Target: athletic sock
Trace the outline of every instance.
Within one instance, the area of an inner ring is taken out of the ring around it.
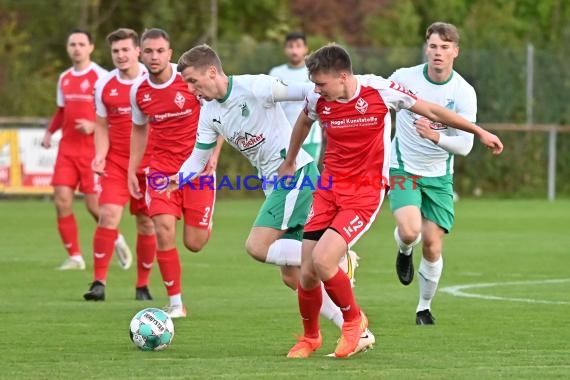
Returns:
[[[350,281],[347,275],[339,268],[336,274],[331,278],[329,280],[323,281],[324,287],[332,300],[340,309],[342,311],[344,322],[352,321],[360,316],[360,308],[356,303]]]
[[[169,249],[171,250],[156,251],[157,259],[163,282],[166,287],[167,293],[170,296],[176,295],[181,293],[181,267],[178,252],[176,248]]]
[[[320,329],[319,324],[319,314],[322,302],[322,291],[320,285],[312,289],[308,290],[303,289],[299,283],[297,292],[298,296],[299,308],[303,323],[304,331],[304,336],[311,338],[318,338]]]
[[[183,305],[182,302],[182,297],[180,293],[172,295],[169,296],[169,302],[170,306],[179,306]]]
[[[300,241],[292,239],[278,239],[271,244],[268,250],[266,261],[266,263],[274,264],[280,266],[301,266],[302,246]]]
[[[344,321],[342,313],[340,309],[332,300],[327,293],[323,285],[321,285],[322,299],[322,305],[320,311],[320,315],[327,319],[332,321],[337,327],[341,328]]]
[[[422,257],[420,263],[418,272],[419,276],[419,300],[416,312],[428,309],[430,309],[432,299],[434,298],[441,275],[443,267],[443,260],[441,256],[436,262],[431,262]]]
[[[415,241],[410,244],[407,244],[402,241],[399,235],[399,232],[397,226],[394,232],[394,237],[399,248],[400,252],[407,256],[411,255],[413,247],[415,246],[421,241],[422,237],[421,232],[418,236]]]
[[[148,286],[150,272],[156,255],[156,235],[144,235],[138,234],[137,237],[136,247],[137,261],[137,278],[136,287]]]
[[[111,259],[113,254],[115,242],[117,238],[118,233],[117,229],[110,229],[97,226],[94,234],[93,243],[94,280],[105,283],[109,265]]]
[[[61,239],[67,252],[69,256],[79,256],[81,255],[80,251],[78,234],[78,230],[76,220],[73,213],[70,215],[65,217],[61,217],[57,219],[58,229]]]

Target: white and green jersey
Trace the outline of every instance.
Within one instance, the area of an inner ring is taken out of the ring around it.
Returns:
[[[392,145],[390,168],[399,168],[413,174],[428,177],[437,177],[453,173],[453,154],[430,141],[419,136],[414,127],[414,121],[422,117],[409,110],[400,110],[396,116],[396,130]],[[433,82],[427,75],[427,64],[396,70],[389,78],[406,87],[418,97],[427,101],[438,104],[455,112],[471,122],[476,122],[477,102],[476,95],[472,86],[454,70],[447,81],[440,83]],[[473,135],[435,122],[432,128],[442,135],[464,139],[467,144],[473,142]]]
[[[292,67],[286,64],[274,67],[270,70],[269,75],[277,77],[286,83],[299,82],[310,83],[308,73],[308,69],[304,66],[298,68]],[[304,106],[304,101],[289,101],[280,103],[291,125],[294,126],[297,119]],[[315,122],[312,127],[310,132],[305,140],[303,144],[322,144],[322,131],[318,122]]]
[[[292,128],[285,115],[279,102],[275,101],[273,93],[274,83],[280,79],[266,75],[245,75],[229,76],[228,92],[223,99],[205,102],[201,110],[196,141],[196,147],[200,149],[209,149],[215,145],[218,135],[222,135],[227,142],[244,156],[256,169],[259,177],[271,179],[276,178],[279,167],[284,160],[290,141]],[[296,159],[296,166],[298,170],[314,160],[308,153],[301,149]],[[267,195],[272,191],[270,184],[265,191]]]

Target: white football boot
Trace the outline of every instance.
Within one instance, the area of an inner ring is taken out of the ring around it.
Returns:
[[[115,242],[115,251],[120,267],[125,270],[129,269],[131,267],[133,259],[131,251],[127,243],[122,234],[119,234]]]
[[[86,265],[84,259],[80,256],[71,256],[73,257],[69,257],[56,269],[61,270],[85,270]]]

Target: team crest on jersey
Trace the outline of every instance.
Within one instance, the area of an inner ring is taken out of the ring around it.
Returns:
[[[244,136],[240,136],[235,139],[235,143],[240,151],[246,151],[260,145],[265,142],[265,138],[263,134],[257,135],[250,134],[246,132]]]
[[[90,84],[89,80],[85,79],[80,85],[80,87],[81,91],[85,93],[90,88]]]
[[[242,117],[248,117],[250,115],[250,111],[247,105],[247,103],[244,103],[240,105],[241,113]]]
[[[109,96],[118,96],[119,94],[118,95],[118,90],[116,88],[112,88],[109,94]]]
[[[355,105],[355,109],[362,114],[365,114],[368,108],[368,104],[363,98],[359,98],[356,103]]]
[[[453,99],[446,99],[446,103],[445,108],[446,108],[453,111],[454,109],[455,111],[455,103]]]
[[[177,92],[174,100],[175,104],[181,109],[183,108],[186,100],[184,96],[179,92]]]

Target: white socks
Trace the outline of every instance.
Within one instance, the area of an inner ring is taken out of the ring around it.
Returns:
[[[182,304],[182,300],[180,292],[179,294],[173,295],[174,296],[169,296],[170,306],[181,306]]]
[[[342,313],[340,309],[332,300],[329,296],[324,288],[324,284],[321,283],[322,295],[322,305],[320,311],[320,315],[327,319],[332,321],[338,328],[342,328],[343,321],[344,322]]]
[[[441,256],[436,262],[430,262],[422,257],[421,260],[418,272],[419,286],[419,301],[416,312],[428,309],[430,309],[431,302],[435,294],[441,275],[443,267],[443,260]]]
[[[401,240],[399,234],[397,226],[394,231],[394,237],[399,247],[400,253],[401,251],[404,255],[409,256],[412,252],[413,247],[415,246],[421,241],[422,237],[421,232],[418,236],[415,241],[410,244],[406,244]]]
[[[301,241],[290,239],[278,239],[270,245],[265,262],[268,263],[280,266],[296,266],[300,267],[302,254]]]

